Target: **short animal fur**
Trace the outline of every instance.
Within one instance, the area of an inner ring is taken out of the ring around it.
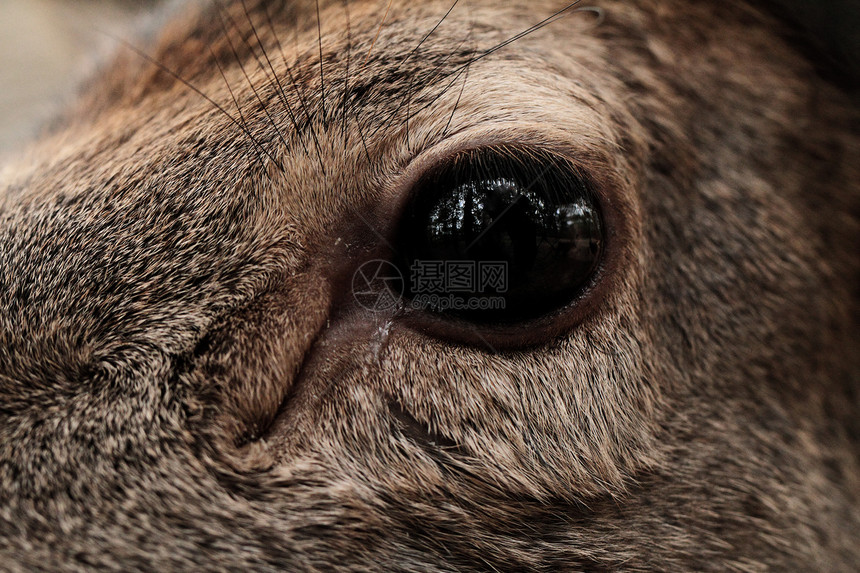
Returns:
[[[406,2],[249,0],[192,4],[178,11],[160,32],[126,45],[59,121],[0,175],[0,568],[8,570],[671,571],[856,571],[860,563],[858,297],[860,167],[857,111],[835,85],[822,79],[782,25],[761,7],[736,0],[595,0],[596,10],[567,9],[563,17],[490,53],[484,53],[565,7],[560,2]],[[593,178],[614,219],[605,271],[585,302],[534,328],[488,332],[486,345],[451,326],[446,332],[423,329],[395,313],[371,313],[354,303],[348,279],[363,261],[388,256],[410,177],[456,148],[476,144],[551,148],[565,154]]]

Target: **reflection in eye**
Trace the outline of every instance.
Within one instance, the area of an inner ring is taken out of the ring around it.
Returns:
[[[419,184],[402,222],[400,240],[405,256],[401,263],[407,268],[415,267],[416,261],[438,263],[437,268],[448,269],[455,263],[472,263],[475,280],[433,285],[441,294],[472,298],[493,296],[504,300],[503,308],[485,309],[437,309],[472,321],[511,323],[537,317],[567,304],[587,285],[599,263],[603,247],[603,223],[596,199],[585,178],[571,165],[551,155],[515,152],[473,152],[464,154],[428,175]],[[482,282],[481,270],[491,263],[504,263],[505,281]],[[414,297],[423,294],[420,281],[411,280],[409,294]]]

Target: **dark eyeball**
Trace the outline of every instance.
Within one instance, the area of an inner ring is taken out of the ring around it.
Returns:
[[[586,178],[569,162],[547,153],[518,150],[479,150],[460,154],[419,181],[403,217],[398,246],[401,268],[408,269],[407,295],[412,307],[455,316],[477,323],[516,323],[539,317],[567,304],[588,285],[600,262],[604,241],[604,226],[597,200]]]

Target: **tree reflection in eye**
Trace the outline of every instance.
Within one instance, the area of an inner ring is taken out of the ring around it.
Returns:
[[[505,262],[507,274],[504,288],[488,288],[477,280],[472,288],[461,288],[457,291],[465,297],[504,296],[504,308],[490,311],[443,311],[476,322],[514,323],[538,317],[570,302],[587,285],[599,264],[604,244],[604,226],[596,198],[586,178],[566,162],[547,154],[518,152],[477,151],[460,155],[419,182],[401,224],[400,244],[406,255],[401,263],[408,269],[417,261],[460,262]],[[413,284],[409,295],[417,294]]]

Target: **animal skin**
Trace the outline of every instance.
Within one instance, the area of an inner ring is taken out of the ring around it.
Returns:
[[[247,0],[174,5],[164,28],[129,41],[42,137],[0,174],[0,569],[12,571],[100,570],[479,571],[856,571],[860,565],[860,363],[858,357],[860,261],[860,137],[857,108],[765,7],[735,0],[594,0],[517,37],[566,7],[557,1],[376,2]],[[423,173],[479,147],[555,154],[590,182],[606,223],[600,267],[586,288],[545,315],[515,323],[477,322],[427,310],[364,308],[354,296],[351,279],[367,260],[395,260],[404,208]]]

